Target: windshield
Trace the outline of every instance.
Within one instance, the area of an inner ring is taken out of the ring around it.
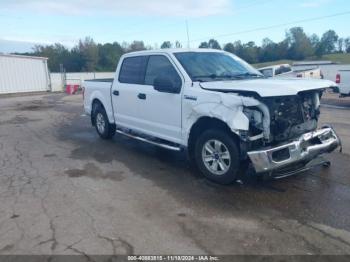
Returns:
[[[214,52],[181,52],[174,54],[175,56],[184,68],[192,80],[193,81],[218,81],[247,78],[251,78],[264,77],[262,74],[247,63],[237,57],[232,56],[224,53]]]

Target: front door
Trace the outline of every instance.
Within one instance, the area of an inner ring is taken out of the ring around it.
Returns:
[[[170,58],[164,55],[150,55],[148,61],[145,73],[144,85],[138,88],[139,92],[139,106],[141,119],[139,120],[139,124],[146,133],[174,142],[179,143],[181,142],[181,111],[182,106],[181,91],[177,94],[172,93],[160,92],[154,89],[153,84],[155,79],[165,77],[171,81],[174,86],[181,88],[183,82],[178,71],[176,69]]]

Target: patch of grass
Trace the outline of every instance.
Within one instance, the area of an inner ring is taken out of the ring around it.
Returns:
[[[308,59],[310,60],[324,60],[336,62],[342,64],[350,64],[350,53],[338,53],[336,54],[332,54],[324,55],[324,56],[320,58],[314,57]]]

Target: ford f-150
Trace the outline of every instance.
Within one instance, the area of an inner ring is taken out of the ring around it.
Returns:
[[[112,138],[116,132],[161,147],[172,150],[187,150],[190,159],[204,176],[216,182],[224,184],[231,183],[236,179],[242,160],[251,163],[257,174],[281,175],[303,169],[312,160],[324,153],[333,152],[340,144],[340,140],[331,126],[318,129],[318,120],[320,113],[320,98],[324,89],[334,85],[332,81],[311,79],[281,79],[267,78],[258,71],[236,56],[230,53],[210,49],[163,49],[134,52],[123,55],[119,62],[114,79],[103,79],[84,82],[84,107],[87,114],[91,115],[91,121],[97,132],[104,139]]]

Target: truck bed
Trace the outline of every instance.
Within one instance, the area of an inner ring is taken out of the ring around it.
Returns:
[[[115,122],[114,121],[113,112],[111,101],[111,89],[113,82],[114,78],[105,78],[101,79],[97,79],[85,80],[83,84],[84,92],[84,96],[87,98],[91,98],[93,93],[99,93],[98,100],[101,101],[104,106],[107,115],[111,123]],[[87,114],[90,114],[92,109],[92,101],[88,99],[84,99],[84,104],[85,110]]]

